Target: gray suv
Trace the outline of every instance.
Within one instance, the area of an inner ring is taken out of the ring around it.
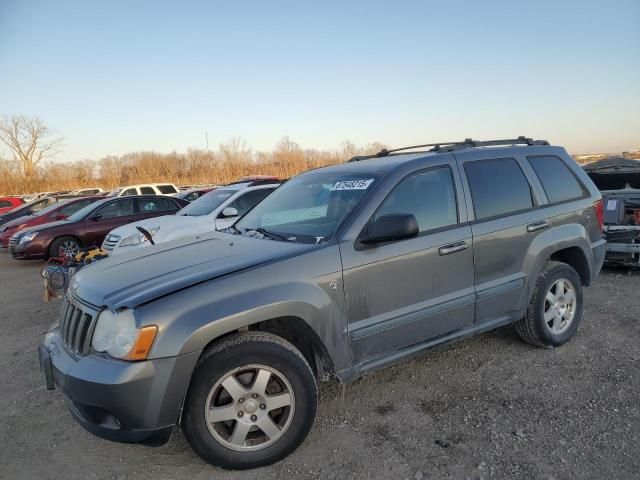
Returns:
[[[101,437],[117,441],[162,443],[179,424],[195,451],[208,462],[225,468],[244,469],[272,463],[292,452],[305,439],[315,418],[318,400],[317,379],[333,376],[346,383],[383,367],[421,355],[430,348],[513,323],[519,335],[534,346],[557,347],[574,336],[582,317],[583,290],[599,273],[605,252],[601,196],[590,179],[562,148],[522,137],[510,140],[421,145],[355,158],[346,163],[305,172],[283,185],[229,229],[165,243],[97,262],[78,272],[62,306],[61,317],[48,332],[38,354],[48,387],[63,390],[72,416],[89,431]]]

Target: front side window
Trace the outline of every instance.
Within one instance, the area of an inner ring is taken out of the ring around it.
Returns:
[[[585,197],[585,192],[573,173],[569,169],[567,165],[558,157],[554,156],[533,156],[527,158],[530,164],[540,181],[550,203],[557,203],[580,198]]]
[[[134,207],[132,199],[123,200],[115,201],[101,208],[97,213],[99,215],[104,219],[120,217],[132,215],[134,214]]]
[[[247,192],[241,195],[229,204],[228,207],[236,208],[239,216],[243,216],[245,214],[266,197],[275,189],[271,188],[262,188]]]
[[[156,193],[152,187],[147,186],[145,187],[141,187],[140,190],[142,195],[152,195]]]
[[[374,216],[374,220],[384,215],[395,214],[411,214],[416,218],[420,233],[457,224],[458,220],[457,205],[454,185],[451,170],[446,167],[415,173],[404,179],[396,186],[383,202]]]
[[[258,231],[264,229],[288,240],[306,243],[323,243],[330,239],[341,224],[374,186],[378,177],[368,173],[322,172],[311,172],[299,176],[283,184],[264,199],[235,224],[235,229],[244,232]]]
[[[136,189],[135,188],[131,188],[126,190],[122,193],[122,196],[126,196],[137,195],[138,193]]]
[[[514,158],[495,159],[466,162],[464,168],[469,185],[476,219],[484,219],[508,214],[529,209],[534,206],[530,186],[526,177],[517,162]]]

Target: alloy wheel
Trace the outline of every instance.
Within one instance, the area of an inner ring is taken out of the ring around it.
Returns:
[[[547,326],[553,334],[560,334],[567,330],[573,321],[576,311],[576,293],[575,288],[571,282],[565,278],[560,278],[553,283],[548,290],[545,297],[544,314],[544,319]]]
[[[214,384],[209,393],[205,405],[205,419],[209,431],[216,440],[227,448],[237,451],[253,451],[260,450],[274,443],[283,436],[289,427],[294,416],[295,402],[293,390],[289,382],[282,373],[275,369],[264,365],[250,365],[230,371]]]

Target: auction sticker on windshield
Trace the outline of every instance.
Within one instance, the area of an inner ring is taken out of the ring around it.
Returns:
[[[331,191],[348,190],[365,190],[373,183],[374,179],[357,179],[359,180],[338,181],[332,186]]]

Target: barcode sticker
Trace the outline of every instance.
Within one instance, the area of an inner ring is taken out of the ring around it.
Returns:
[[[608,200],[607,203],[607,210],[612,211],[612,210],[616,210],[617,206],[617,200]]]
[[[365,190],[373,183],[374,179],[361,179],[357,180],[338,181],[331,187],[331,191],[350,190]]]

